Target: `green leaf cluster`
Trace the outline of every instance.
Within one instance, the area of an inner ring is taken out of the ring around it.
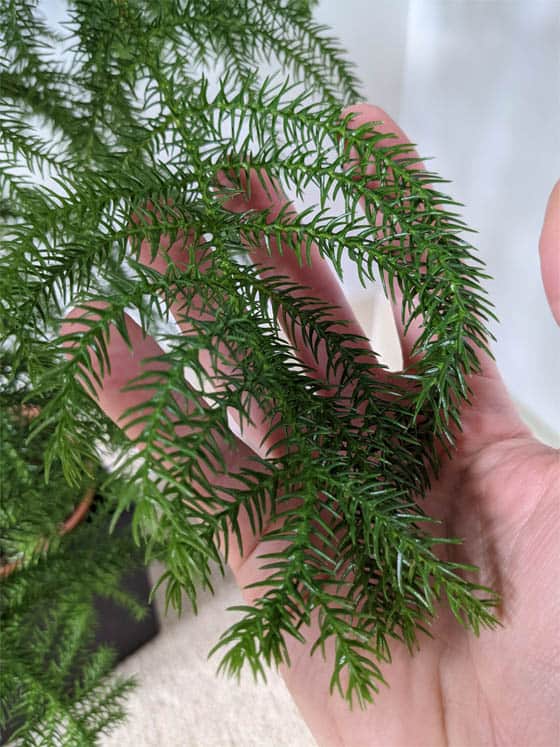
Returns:
[[[122,590],[119,586],[122,574],[138,563],[138,552],[129,534],[108,535],[107,528],[107,509],[99,508],[93,517],[63,538],[45,554],[23,570],[18,570],[1,580],[0,627],[3,635],[0,656],[0,730],[9,733],[14,745],[96,745],[100,736],[125,719],[124,701],[134,684],[134,679],[111,675],[115,660],[114,652],[107,646],[94,646],[94,635],[98,621],[94,596],[111,598],[125,606],[138,618],[144,614],[145,608]]]
[[[108,646],[94,647],[95,630],[98,624],[97,597],[111,598],[139,618],[146,608],[121,588],[122,575],[141,564],[141,556],[129,530],[108,533],[115,499],[108,493],[90,506],[84,521],[68,533],[62,530],[63,524],[101,481],[104,475],[98,463],[87,465],[92,475],[84,473],[78,486],[66,481],[59,459],[52,462],[47,480],[44,444],[56,436],[48,424],[41,430],[41,438],[29,439],[33,421],[48,404],[48,399],[32,391],[26,367],[14,364],[13,354],[0,350],[0,634],[0,733],[15,745],[97,745],[99,736],[124,719],[123,701],[133,685],[133,680],[111,676],[116,656]],[[113,490],[117,495],[123,488],[115,483]]]
[[[64,30],[51,30],[30,0],[0,0],[1,49],[0,190],[4,220],[0,258],[1,335],[30,373],[34,390],[49,401],[33,425],[34,434],[46,433],[46,464],[59,459],[67,482],[77,484],[100,441],[123,450],[124,460],[107,487],[126,473],[127,489],[114,497],[119,510],[136,500],[133,531],[147,558],[164,560],[168,601],[178,606],[185,591],[195,610],[198,589],[212,586],[212,567],[224,569],[230,547],[218,550],[222,534],[241,545],[240,516],[243,509],[263,543],[262,564],[268,572],[262,595],[221,638],[222,669],[235,675],[247,663],[256,675],[288,659],[287,638],[304,639],[311,615],[318,615],[320,633],[313,650],[334,640],[335,660],[331,684],[351,702],[369,703],[383,680],[392,640],[403,641],[412,651],[444,601],[460,622],[475,630],[494,625],[495,594],[468,580],[473,569],[443,560],[437,550],[444,542],[419,503],[439,469],[441,446],[450,452],[461,407],[470,399],[466,376],[479,370],[476,350],[487,350],[486,320],[494,314],[481,286],[484,275],[453,201],[441,188],[445,180],[422,169],[408,146],[393,144],[371,124],[349,131],[341,107],[360,100],[359,83],[336,41],[310,17],[310,3],[263,0],[74,0]],[[341,276],[344,256],[354,261],[363,283],[370,283],[379,269],[387,296],[401,290],[403,321],[423,316],[423,327],[415,345],[416,369],[379,380],[375,356],[364,354],[363,339],[332,326],[333,309],[280,276],[264,275],[247,260],[247,247],[263,236],[305,261],[313,241]],[[112,326],[126,338],[126,314],[131,310],[161,345],[160,375],[147,374],[131,384],[151,391],[150,406],[126,413],[142,427],[138,437],[128,443],[96,406],[94,385],[111,369],[106,347]],[[218,443],[234,443],[226,415],[231,408],[248,418],[248,401],[255,400],[285,434],[284,456],[256,457],[228,489],[214,475],[228,471]],[[312,186],[320,202],[297,215],[226,211],[216,188],[216,173],[225,170],[239,193],[247,169],[263,170],[300,196]],[[148,241],[154,256],[163,233],[172,241],[182,233],[212,250],[204,273],[194,259],[159,274],[139,262],[140,246]],[[299,327],[315,358],[325,348],[335,387],[311,378],[282,334],[280,320]],[[60,325],[70,305],[91,312],[83,334],[60,335]],[[234,370],[223,388],[199,362],[202,349]],[[193,330],[181,337],[167,326],[178,287],[184,298],[182,318]],[[200,309],[220,310],[211,320],[192,319],[188,310],[195,300]],[[282,73],[261,77],[261,65],[279,65]],[[284,550],[266,553],[266,543],[281,540]],[[333,212],[332,200],[343,198],[343,214]],[[375,186],[362,175],[373,163]],[[158,221],[151,220],[147,205],[158,205]]]

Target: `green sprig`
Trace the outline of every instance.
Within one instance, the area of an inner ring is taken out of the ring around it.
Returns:
[[[421,168],[409,145],[396,145],[372,123],[350,130],[352,115],[341,118],[342,106],[360,100],[358,82],[339,45],[310,16],[310,3],[235,0],[226,13],[222,0],[140,1],[79,0],[71,3],[65,38],[50,31],[30,0],[0,0],[2,104],[0,108],[0,194],[6,221],[1,231],[0,284],[2,341],[28,366],[34,391],[49,399],[33,427],[35,438],[45,437],[46,466],[59,459],[68,482],[79,482],[100,438],[125,452],[121,467],[106,483],[118,514],[136,500],[133,533],[147,560],[164,560],[168,602],[180,608],[184,591],[196,612],[199,588],[212,589],[212,568],[224,569],[234,540],[243,552],[240,516],[244,510],[255,533],[262,534],[260,559],[268,573],[255,604],[223,636],[214,650],[225,650],[221,669],[236,675],[245,663],[258,675],[288,659],[287,639],[304,640],[311,617],[316,614],[320,629],[313,651],[333,638],[335,655],[331,686],[350,702],[370,703],[389,671],[391,640],[403,641],[412,651],[445,600],[457,619],[475,632],[495,625],[496,595],[468,580],[474,569],[439,559],[435,549],[450,539],[437,537],[419,502],[439,468],[441,446],[452,454],[454,430],[470,394],[466,376],[479,371],[478,352],[488,350],[487,320],[495,317],[481,284],[486,279],[453,199],[440,189],[445,180]],[[386,296],[403,293],[402,318],[408,327],[422,313],[424,323],[413,350],[415,369],[390,375],[363,349],[367,341],[332,324],[337,310],[288,280],[246,263],[247,248],[257,240],[293,252],[301,263],[309,262],[312,242],[342,277],[343,258],[353,260],[364,285],[379,271]],[[146,372],[128,386],[150,391],[151,410],[142,406],[125,413],[140,431],[128,444],[97,406],[94,392],[110,369],[109,336],[118,332],[127,342],[126,312],[132,309],[161,346],[157,376]],[[219,444],[234,444],[226,414],[233,409],[247,420],[252,399],[274,420],[277,450],[237,474],[235,486],[226,486],[227,469]],[[310,185],[318,190],[320,202],[295,215],[291,210],[228,212],[223,199],[239,191],[249,168],[268,173],[301,197]],[[212,247],[207,271],[201,273],[191,249],[186,265],[159,274],[138,261],[142,245],[156,257],[163,233],[172,241],[193,231],[201,246]],[[279,317],[287,329],[298,329],[315,360],[326,353],[331,382],[313,380],[282,335]],[[182,336],[164,326],[179,289],[191,332]],[[60,335],[60,324],[71,304],[87,312],[84,332]],[[209,349],[215,368],[225,364],[233,369],[225,387],[199,363],[200,351]],[[259,77],[259,64],[275,58],[289,75]],[[220,311],[209,322],[191,318],[188,309],[194,301],[203,309]],[[234,186],[227,194],[216,191],[216,173],[226,170]],[[111,485],[126,474],[127,491],[111,494]],[[330,207],[339,195],[345,204],[342,216]],[[53,61],[64,43],[67,65]],[[281,551],[266,552],[271,541],[283,543]],[[216,86],[207,71],[216,64]]]

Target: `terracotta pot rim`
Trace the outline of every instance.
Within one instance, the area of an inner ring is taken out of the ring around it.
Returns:
[[[62,536],[74,530],[85,518],[89,510],[95,496],[96,490],[95,486],[91,486],[86,492],[79,504],[75,508],[71,515],[60,525],[58,535]],[[0,580],[8,577],[12,573],[22,566],[21,560],[17,560],[10,563],[0,564]],[[39,540],[37,546],[37,551],[46,551],[48,548],[48,540]]]

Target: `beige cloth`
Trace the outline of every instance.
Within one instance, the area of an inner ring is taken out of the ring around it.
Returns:
[[[226,612],[227,607],[243,603],[242,597],[230,573],[224,580],[217,574],[214,598],[208,593],[200,593],[200,606],[198,616],[194,616],[187,601],[181,618],[172,610],[164,617],[163,594],[159,591],[156,601],[162,626],[159,636],[117,667],[119,674],[136,676],[139,684],[127,701],[128,721],[101,741],[102,747],[315,747],[315,742],[292,700],[282,678],[274,671],[270,671],[267,684],[255,683],[250,672],[243,672],[240,683],[215,673],[220,659],[218,653],[207,661],[207,654],[227,627],[236,620],[238,613]],[[158,568],[152,570],[153,581],[157,578]]]

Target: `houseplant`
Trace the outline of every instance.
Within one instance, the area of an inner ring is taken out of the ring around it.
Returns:
[[[276,547],[263,561],[268,573],[254,602],[220,642],[225,670],[235,674],[247,662],[257,675],[268,665],[287,661],[286,638],[303,638],[312,611],[320,610],[317,650],[334,641],[336,656],[332,682],[350,702],[368,703],[382,682],[392,639],[403,640],[412,650],[434,616],[437,603],[446,599],[458,620],[475,630],[495,625],[493,592],[469,580],[472,568],[447,561],[436,550],[446,542],[420,505],[444,451],[451,452],[461,404],[470,396],[465,376],[478,370],[477,350],[488,350],[484,319],[493,314],[480,286],[482,274],[450,197],[435,188],[443,180],[423,170],[407,145],[394,144],[374,127],[348,128],[352,115],[341,118],[341,106],[359,100],[357,81],[335,42],[312,20],[310,2],[192,0],[185,2],[80,1],[70,5],[66,39],[40,18],[33,3],[2,0],[0,22],[4,31],[2,185],[5,248],[0,259],[3,337],[18,361],[25,361],[35,392],[49,399],[32,425],[31,439],[49,430],[45,445],[46,471],[58,459],[68,484],[78,484],[101,442],[125,452],[106,489],[127,474],[127,488],[114,500],[117,513],[135,501],[133,532],[147,559],[163,559],[168,601],[178,606],[185,591],[196,611],[197,588],[210,585],[213,562],[222,570],[235,546],[242,555],[239,513],[247,511],[253,530]],[[340,272],[344,253],[355,262],[364,282],[371,282],[378,265],[388,295],[397,287],[403,295],[403,319],[417,296],[425,327],[416,344],[416,368],[381,379],[379,366],[363,338],[332,322],[338,311],[305,290],[245,260],[257,241],[271,251],[281,244],[304,264],[313,255],[312,246]],[[123,421],[128,442],[96,403],[104,380],[116,373],[106,352],[111,335],[146,337],[158,342],[127,392],[149,391],[151,400],[131,407]],[[256,408],[271,420],[266,456],[255,454],[233,482],[226,479],[222,447],[236,448],[228,417],[233,411],[244,429]],[[231,210],[226,206],[253,187],[272,193],[280,182],[299,193],[310,184],[319,190],[319,205],[296,215],[290,210]],[[259,77],[257,64],[276,56],[287,78]],[[305,364],[293,354],[298,334],[312,352]],[[332,194],[344,196],[345,213],[337,216],[328,207]],[[220,66],[217,83],[211,84],[209,67]],[[318,373],[319,359],[326,354],[326,373]],[[172,259],[175,246],[181,247],[182,261]],[[140,325],[131,324],[128,310],[133,309]],[[365,218],[358,213],[359,198],[365,203]],[[178,336],[172,317],[187,332]],[[64,323],[72,307],[74,324]]]
[[[27,374],[6,351],[0,352],[0,404],[2,419],[0,426],[0,462],[2,466],[0,513],[0,624],[2,643],[0,674],[0,741],[9,738],[23,744],[91,743],[98,734],[123,718],[122,700],[133,684],[132,680],[108,679],[114,663],[150,637],[154,631],[152,615],[146,616],[147,590],[143,588],[141,556],[124,521],[113,535],[107,531],[112,518],[112,497],[97,492],[105,473],[97,460],[90,476],[85,475],[78,485],[68,485],[57,460],[52,463],[49,479],[45,481],[42,439],[28,440],[31,425],[46,402],[31,391]],[[120,629],[125,629],[125,641],[120,641]],[[49,426],[43,435],[48,438]]]

